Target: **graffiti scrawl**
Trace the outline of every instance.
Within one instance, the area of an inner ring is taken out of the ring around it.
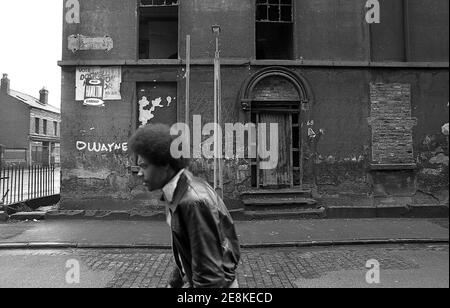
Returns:
[[[77,141],[76,143],[76,147],[78,151],[84,151],[100,153],[110,153],[118,151],[127,152],[128,150],[128,144],[126,143],[107,143],[93,142],[89,142]]]

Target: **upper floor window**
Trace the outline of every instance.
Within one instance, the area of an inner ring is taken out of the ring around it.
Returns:
[[[43,121],[43,134],[46,135],[47,135],[48,129],[47,131],[48,126],[48,122],[45,118]]]
[[[139,59],[178,59],[178,0],[141,0],[139,12]]]
[[[293,15],[294,10],[292,0],[256,0],[256,59],[293,59],[293,46],[294,20]]]
[[[41,133],[40,132],[40,119],[38,118],[33,119],[35,120],[35,128],[34,132],[37,134]]]
[[[56,121],[52,122],[54,123],[54,136],[58,136],[58,122]]]

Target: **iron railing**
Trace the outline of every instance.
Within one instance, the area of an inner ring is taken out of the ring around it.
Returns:
[[[15,204],[31,200],[54,195],[59,193],[59,170],[54,165],[48,166],[35,165],[27,167],[23,166],[10,166],[0,167],[0,204],[9,205]]]

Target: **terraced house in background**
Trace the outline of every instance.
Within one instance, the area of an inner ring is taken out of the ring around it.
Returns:
[[[3,74],[1,81],[0,102],[0,106],[1,110],[0,115],[0,166],[17,165],[23,166],[38,165],[42,165],[46,166],[60,163],[60,133],[61,119],[60,110],[48,103],[49,96],[49,92],[44,88],[39,91],[39,98],[36,98],[31,95],[19,92],[11,89],[11,83],[7,74]]]
[[[159,206],[158,199],[148,199],[136,176],[136,160],[127,153],[126,141],[139,126],[151,123],[173,124],[184,121],[188,109],[191,127],[194,115],[201,115],[203,123],[214,122],[214,75],[215,39],[211,26],[220,25],[219,37],[222,123],[278,123],[280,139],[278,169],[263,170],[258,159],[224,159],[223,180],[226,205],[233,209],[246,208],[248,212],[270,212],[274,210],[322,215],[324,210],[334,205],[375,207],[379,206],[448,203],[448,140],[440,127],[448,122],[449,36],[449,2],[445,0],[345,0],[171,0],[64,0],[62,72],[62,209],[93,209],[99,207],[152,209]],[[213,177],[213,160],[193,159],[190,170],[212,182]]]

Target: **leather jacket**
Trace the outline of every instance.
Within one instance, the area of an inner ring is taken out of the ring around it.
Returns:
[[[171,287],[182,287],[174,278],[181,274],[190,287],[197,288],[228,288],[235,280],[237,267],[240,260],[240,247],[232,218],[223,201],[206,181],[195,177],[186,169],[180,176],[172,201],[169,205],[171,216],[172,243],[174,256],[178,271],[172,279]]]

